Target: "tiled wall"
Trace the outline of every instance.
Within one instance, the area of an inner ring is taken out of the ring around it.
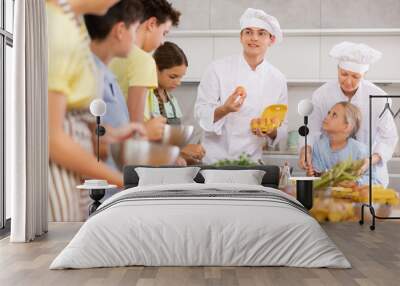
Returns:
[[[231,29],[237,29],[239,17],[247,7],[259,8],[262,9],[278,18],[283,29],[289,29],[350,28],[400,28],[400,0],[394,0],[284,0],[173,0],[169,0],[183,13],[181,24],[179,29],[186,30]]]

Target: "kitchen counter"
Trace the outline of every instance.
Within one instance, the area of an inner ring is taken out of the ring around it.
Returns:
[[[285,150],[283,151],[263,151],[263,155],[296,155],[297,157],[298,153],[297,151],[289,151]]]

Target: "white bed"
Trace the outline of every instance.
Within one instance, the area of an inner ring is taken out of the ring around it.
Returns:
[[[52,263],[49,269],[108,267],[135,265],[156,266],[277,266],[351,268],[350,263],[322,229],[316,220],[309,216],[295,199],[277,190],[261,186],[230,184],[201,184],[193,183],[158,186],[146,186],[131,188],[112,197],[102,204],[96,213],[81,228],[74,238]]]

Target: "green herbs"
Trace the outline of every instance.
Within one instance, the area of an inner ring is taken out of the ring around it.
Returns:
[[[231,166],[254,166],[259,165],[258,163],[251,161],[250,156],[246,154],[241,154],[238,160],[229,160],[227,159],[218,161],[212,165],[216,167]]]
[[[324,189],[330,186],[336,186],[340,183],[344,181],[355,181],[361,176],[359,173],[360,169],[362,166],[364,161],[362,160],[353,161],[350,157],[348,160],[340,162],[341,163],[336,164],[333,168],[326,172],[322,175],[320,180],[315,181],[313,185],[314,189]]]

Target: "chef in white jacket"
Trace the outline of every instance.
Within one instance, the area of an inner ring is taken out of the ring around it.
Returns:
[[[282,33],[279,23],[275,17],[268,15],[264,11],[248,8],[241,17],[240,22],[241,31],[240,36],[240,41],[243,47],[243,52],[239,55],[227,57],[216,61],[210,65],[203,76],[198,89],[198,96],[194,107],[195,117],[203,131],[202,143],[206,151],[203,163],[209,164],[224,159],[234,160],[244,153],[249,155],[254,162],[261,160],[262,152],[262,147],[266,142],[272,146],[276,144],[283,138],[287,136],[287,124],[286,120],[277,128],[268,133],[262,133],[258,130],[254,135],[250,127],[251,119],[260,117],[265,107],[274,104],[287,104],[287,87],[286,80],[283,74],[264,58],[269,47],[282,40]],[[246,96],[240,96],[240,92],[234,92],[239,85],[246,89]]]
[[[316,90],[312,96],[312,102],[314,106],[314,110],[309,118],[310,138],[308,158],[311,158],[312,143],[319,138],[322,131],[321,129],[323,120],[332,106],[341,101],[349,101],[360,109],[362,116],[361,126],[356,136],[357,140],[369,145],[369,95],[387,95],[384,91],[369,81],[363,78],[368,70],[370,65],[380,59],[382,53],[364,44],[359,44],[347,42],[343,42],[333,47],[329,55],[338,60],[338,79],[326,83]],[[372,132],[373,152],[372,162],[376,168],[377,176],[386,187],[389,181],[386,163],[392,156],[398,140],[397,128],[391,114],[388,109],[382,114],[386,103],[392,103],[384,97],[382,98],[373,99],[372,112]],[[305,151],[304,142],[300,154],[300,166],[305,168],[304,155]],[[369,166],[369,161],[367,157],[361,171],[366,172]]]

